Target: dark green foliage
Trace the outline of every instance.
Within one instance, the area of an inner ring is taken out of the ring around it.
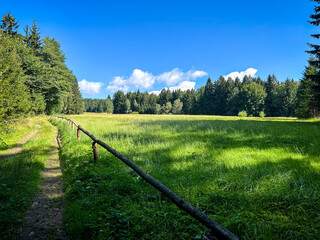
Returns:
[[[204,91],[202,96],[201,94],[199,101],[200,107],[199,112],[200,114],[209,115],[214,115],[215,113],[214,96],[215,92],[214,86],[211,79],[209,77],[208,79],[205,86],[204,87]]]
[[[31,30],[29,30],[29,26],[26,26],[25,30],[25,34],[24,41],[27,45],[29,47],[35,52],[35,56],[39,54],[41,49],[42,49],[42,43],[40,33],[40,31],[35,20],[34,21]]]
[[[21,66],[21,59],[18,54],[16,47],[19,43],[19,40],[15,39],[12,39],[8,36],[0,37],[0,103],[0,121],[4,119],[10,119],[18,117],[27,114],[30,110],[30,97],[27,86],[25,84],[26,77],[23,74],[23,70]]]
[[[220,77],[217,81],[215,81],[213,85],[214,89],[213,103],[212,103],[214,107],[214,114],[217,115],[225,115],[227,111],[227,106],[232,89],[232,80],[230,79],[229,78],[227,82],[224,77]]]
[[[182,98],[183,108],[182,110],[184,114],[192,114],[194,113],[195,97],[195,90],[191,89],[193,90],[188,90],[184,93]]]
[[[309,64],[315,68],[314,71],[307,71],[304,73],[304,77],[302,81],[302,85],[304,85],[300,88],[299,95],[299,102],[297,111],[297,115],[301,118],[314,117],[319,117],[320,99],[320,45],[308,43],[312,50],[306,51],[313,57],[309,59]],[[317,3],[314,8],[314,14],[310,15],[311,20],[307,22],[319,28],[320,20],[320,0],[312,0]],[[316,39],[320,39],[320,34],[312,34],[311,36]],[[310,99],[308,101],[308,95]]]
[[[251,83],[246,84],[239,93],[242,99],[244,106],[244,111],[245,109],[248,115],[259,116],[259,112],[263,111],[264,102],[266,95],[266,93],[264,87],[255,82],[251,82]]]
[[[19,26],[17,20],[12,16],[10,12],[8,13],[2,17],[1,31],[5,34],[6,34],[11,37],[15,37],[18,36],[17,30]]]
[[[159,96],[159,100],[158,102],[161,106],[166,104],[167,102],[171,102],[172,98],[172,94],[170,90],[169,89],[165,89],[166,88],[162,89],[162,90]]]
[[[308,65],[310,66],[307,66],[305,71],[303,75],[304,75],[300,83],[300,85],[298,91],[298,96],[296,114],[299,118],[309,118],[313,117],[317,115],[317,102],[316,97],[314,91],[314,87],[315,83],[311,77],[309,76],[313,76],[316,74],[317,70],[315,66],[311,64]]]
[[[277,116],[277,109],[275,108],[275,104],[274,102],[276,101],[275,96],[273,93],[273,92],[275,89],[279,84],[279,83],[274,74],[268,76],[266,84],[265,83],[266,89],[266,93],[267,95],[265,101],[265,111],[267,115],[268,116],[272,117],[273,116]]]
[[[123,114],[127,112],[127,99],[123,92],[122,91],[118,91],[114,94],[113,99],[114,109],[114,113],[119,114]]]
[[[226,80],[222,76],[214,82],[209,78],[205,86],[201,87],[196,90],[193,89],[184,91],[178,90],[171,91],[166,88],[162,90],[158,96],[152,93],[144,92],[129,92],[125,94],[121,91],[116,92],[114,96],[114,100],[115,113],[126,113],[137,112],[141,114],[167,114],[171,113],[176,114],[195,114],[231,116],[237,116],[239,112],[243,110],[247,111],[248,115],[257,116],[268,108],[271,116],[295,116],[295,112],[297,101],[297,95],[298,83],[293,80],[288,79],[283,83],[278,82],[274,74],[269,76],[266,82],[259,77],[255,78],[245,76],[242,82],[238,77],[234,80],[230,78]],[[93,112],[107,112],[103,106],[105,100],[89,99],[86,102],[86,111]]]
[[[1,68],[0,73],[1,83],[0,102],[1,106],[0,115],[0,121],[10,118],[18,117],[27,114],[40,114],[46,112],[47,114],[56,113],[82,113],[84,109],[82,98],[78,85],[77,79],[67,67],[65,63],[65,57],[60,48],[60,44],[53,38],[45,37],[42,42],[40,32],[35,20],[31,29],[27,26],[25,30],[25,36],[19,35],[17,31],[18,21],[9,13],[2,17],[2,23],[0,33],[0,60]]]

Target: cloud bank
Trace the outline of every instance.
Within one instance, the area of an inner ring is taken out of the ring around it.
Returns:
[[[223,77],[226,79],[230,78],[235,79],[238,77],[241,81],[243,78],[243,77],[247,75],[248,76],[255,77],[255,73],[256,74],[258,70],[253,68],[248,68],[247,70],[240,72],[232,72],[229,74]]]
[[[208,75],[207,73],[203,71],[190,70],[187,72],[183,72],[180,68],[175,68],[171,71],[162,73],[163,74],[155,75],[151,73],[143,71],[139,69],[134,69],[133,73],[129,77],[117,76],[110,82],[106,89],[111,92],[116,92],[114,91],[120,90],[126,92],[132,89],[149,89],[153,86],[155,82],[163,82],[168,86],[170,90],[175,89],[187,90],[195,87],[196,82],[192,82],[198,78]],[[154,94],[159,94],[160,91],[153,91]]]
[[[79,86],[81,92],[91,95],[99,94],[101,89],[101,88],[104,84],[100,82],[90,82],[85,79],[82,79],[84,80],[78,82]]]

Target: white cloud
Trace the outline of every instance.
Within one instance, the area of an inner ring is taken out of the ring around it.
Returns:
[[[197,78],[202,77],[208,75],[207,73],[203,71],[199,71],[189,70],[188,72],[184,73],[181,69],[177,68],[174,68],[173,70],[169,72],[165,72],[159,75],[157,78],[160,82],[164,82],[169,86],[171,86],[182,82],[183,81],[195,80]]]
[[[152,91],[148,93],[150,94],[154,94],[158,96],[159,94],[160,96],[161,90],[157,91]]]
[[[99,94],[101,88],[104,84],[100,82],[90,82],[84,79],[83,80],[78,82],[79,86],[81,92],[92,95]]]
[[[145,72],[139,69],[134,69],[134,70],[130,77],[127,78],[118,76],[114,77],[113,81],[110,82],[108,87],[107,88],[108,91],[114,92],[118,90],[122,90],[122,91],[126,92],[132,87],[134,87],[138,89],[147,89],[153,86],[155,79],[155,75],[154,77],[151,73]]]
[[[240,72],[233,72],[223,77],[226,79],[230,78],[234,79],[238,77],[241,81],[243,78],[243,77],[247,75],[248,76],[255,77],[255,73],[256,74],[258,70],[253,68],[248,68],[247,70]]]
[[[184,81],[182,82],[176,86],[170,87],[169,90],[172,91],[179,89],[183,91],[185,91],[189,89],[194,89],[196,82],[186,81]]]
[[[208,75],[206,72],[202,71],[189,70],[188,72],[183,72],[180,68],[175,68],[172,70],[158,75],[154,75],[151,73],[143,71],[139,69],[135,69],[129,77],[117,76],[110,82],[106,89],[111,92],[116,92],[117,90],[121,90],[125,92],[129,91],[131,89],[149,89],[153,86],[156,81],[166,83],[167,86],[172,86],[171,88],[179,89],[178,88],[187,90],[188,89],[194,88],[195,82],[190,82],[190,80],[194,80],[201,77]],[[154,91],[150,93],[159,94],[160,92],[158,91]]]

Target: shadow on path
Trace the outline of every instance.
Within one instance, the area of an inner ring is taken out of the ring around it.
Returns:
[[[32,205],[25,216],[23,226],[18,231],[17,239],[63,239],[61,240],[69,239],[66,232],[63,227],[62,222],[64,209],[63,204],[63,200],[64,194],[62,180],[62,174],[60,166],[60,162],[58,156],[58,145],[57,140],[59,139],[55,137],[53,145],[48,153],[48,158],[45,164],[45,168],[43,172],[43,180],[41,188],[34,198]]]

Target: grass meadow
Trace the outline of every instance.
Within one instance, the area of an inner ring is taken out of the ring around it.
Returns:
[[[68,116],[78,124],[132,160],[148,173],[163,183],[183,198],[231,231],[244,239],[320,239],[320,121],[301,121],[285,118],[249,118],[204,116],[87,114]],[[128,167],[99,146],[99,161],[94,165],[91,147],[92,140],[82,134],[81,141],[77,141],[76,134],[64,120],[51,120],[61,131],[63,146],[60,155],[63,166],[67,195],[65,222],[71,236],[75,239],[198,239],[207,229],[180,210],[165,197],[146,183]]]

